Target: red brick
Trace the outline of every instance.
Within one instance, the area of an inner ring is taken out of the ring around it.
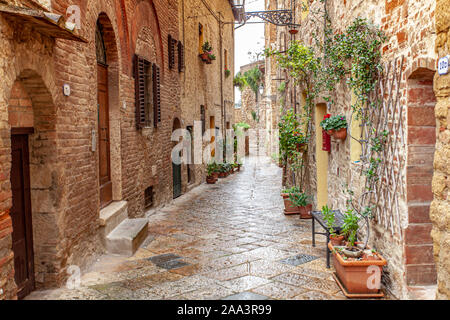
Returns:
[[[425,245],[432,244],[432,240],[431,235],[432,224],[430,223],[426,223],[422,224],[411,224],[406,228],[405,233],[405,243],[408,245]]]
[[[437,276],[435,264],[430,264],[426,265],[406,265],[406,280],[408,285],[431,285],[436,284]]]
[[[408,109],[408,126],[426,126],[435,127],[436,125],[436,119],[434,109],[434,107],[417,106],[409,106]]]
[[[434,127],[408,127],[408,144],[425,145],[434,145],[436,142],[436,128]]]
[[[430,210],[430,206],[428,205],[409,205],[408,208],[408,222],[411,223],[431,223],[429,212]]]
[[[431,185],[408,185],[407,188],[407,201],[410,202],[428,202],[433,200],[433,193],[431,187]]]
[[[430,264],[434,263],[433,247],[432,245],[428,245],[414,246],[406,245],[405,250],[406,264]]]

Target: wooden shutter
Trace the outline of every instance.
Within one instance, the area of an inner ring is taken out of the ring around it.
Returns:
[[[135,88],[135,103],[136,123],[136,127],[140,128],[145,125],[146,119],[145,104],[146,106],[145,95],[145,67],[146,61],[142,58],[136,55],[134,57],[134,66]]]
[[[154,126],[157,127],[159,121],[160,123],[161,121],[161,109],[160,88],[160,71],[159,67],[155,64],[154,63],[152,67],[153,79],[153,97],[154,119]]]
[[[181,41],[178,41],[178,68],[179,72],[183,72],[184,68],[184,47]]]
[[[171,69],[174,67],[175,63],[175,44],[176,40],[171,37],[173,36],[169,35],[168,38],[168,52],[169,68]]]

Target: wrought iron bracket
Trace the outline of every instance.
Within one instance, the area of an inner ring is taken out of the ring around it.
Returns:
[[[293,15],[292,10],[270,10],[268,11],[264,11],[246,12],[242,13],[242,17],[241,21],[245,24],[250,18],[256,17],[261,19],[272,24],[279,26],[301,26],[293,23]]]

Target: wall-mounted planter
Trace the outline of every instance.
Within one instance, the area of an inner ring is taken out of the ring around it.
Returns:
[[[338,130],[334,130],[333,135],[334,138],[337,139],[344,141],[346,139],[347,135],[347,128],[342,128]]]
[[[208,63],[206,64],[211,64],[211,60],[208,53],[201,53],[203,54],[199,54],[199,57],[203,60],[201,61]]]

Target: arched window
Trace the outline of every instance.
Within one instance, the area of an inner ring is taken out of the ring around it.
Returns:
[[[96,33],[95,37],[96,47],[96,52],[97,62],[102,64],[105,65],[107,64],[106,53],[106,49],[103,37],[102,26],[99,22],[97,22]]]

